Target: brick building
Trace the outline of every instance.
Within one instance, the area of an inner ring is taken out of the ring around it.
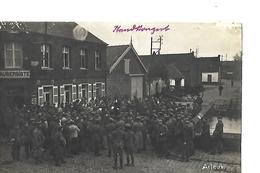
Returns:
[[[106,50],[107,44],[89,32],[85,30],[73,22],[0,22],[0,100],[1,108],[3,105],[10,106],[16,105],[19,106],[26,103],[30,103],[42,105],[46,102],[57,105],[62,103],[71,102],[84,97],[89,100],[92,98],[100,97],[105,95],[106,61]]]
[[[143,63],[147,65],[151,63],[150,67],[151,66],[155,64],[159,64],[166,68],[167,69],[166,71],[167,75],[166,76],[168,79],[173,78],[169,82],[175,85],[182,86],[186,88],[190,88],[199,86],[201,84],[199,75],[198,66],[198,62],[196,58],[195,57],[193,52],[189,52],[191,53],[171,54],[147,55],[141,55],[140,57]]]
[[[184,87],[184,76],[180,71],[174,64],[175,63],[163,63],[160,58],[142,58],[141,60],[145,65],[148,71],[148,73],[146,83],[146,95],[154,95],[162,92],[162,89],[168,87],[177,89],[178,88]]]
[[[204,84],[218,84],[220,81],[220,55],[216,57],[202,57],[198,58],[199,66],[199,71],[201,79],[201,82]]]
[[[107,94],[113,96],[126,96],[132,99],[135,97],[142,99],[144,95],[145,91],[144,87],[145,77],[147,71],[144,65],[140,59],[131,42],[129,45],[107,46],[107,63],[109,71],[107,77]]]

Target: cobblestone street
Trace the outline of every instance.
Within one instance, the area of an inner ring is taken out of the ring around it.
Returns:
[[[100,173],[119,172],[128,173],[132,172],[139,173],[192,173],[200,173],[215,172],[214,167],[219,168],[220,172],[240,172],[241,167],[240,164],[240,153],[225,153],[222,155],[217,155],[213,156],[200,152],[196,152],[195,156],[191,157],[190,162],[183,162],[176,160],[159,158],[150,151],[148,151],[141,154],[136,154],[135,167],[126,167],[122,170],[116,170],[112,169],[112,158],[109,158],[104,155],[99,157],[96,157],[88,153],[84,153],[74,157],[66,159],[66,164],[64,164],[60,167],[57,167],[50,163],[46,162],[42,164],[38,165],[33,164],[32,160],[25,161],[25,160],[19,162],[13,163],[8,163],[2,162],[0,169],[0,173],[39,173],[69,173],[73,172],[78,173],[84,172],[95,173]],[[9,157],[7,156],[5,159]]]

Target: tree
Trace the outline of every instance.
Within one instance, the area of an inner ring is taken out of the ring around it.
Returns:
[[[241,53],[236,53],[236,54],[233,58],[234,61],[242,61],[242,51],[239,52]]]

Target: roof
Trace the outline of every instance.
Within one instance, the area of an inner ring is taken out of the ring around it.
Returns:
[[[74,22],[0,22],[0,31],[11,31],[18,32],[16,31],[25,32],[32,32],[36,33],[45,34],[62,37],[68,38],[76,40],[73,34],[73,31],[76,26],[78,26],[78,24]],[[94,43],[103,44],[107,45],[108,44],[98,38],[90,32],[88,30],[88,33],[86,37],[83,41],[91,42]],[[47,28],[46,33],[45,32],[45,28],[46,30]]]
[[[190,71],[192,62],[195,58],[194,54],[192,53],[181,53],[179,54],[169,54],[151,55],[141,55],[140,58],[147,68],[155,63],[170,64],[174,64],[174,65],[180,72],[189,71]]]
[[[129,46],[130,45],[119,45],[115,46],[108,46],[107,49],[106,54],[107,52],[107,64],[109,68],[114,64],[117,60],[126,50]]]
[[[184,76],[174,64],[173,62],[172,64],[170,64],[166,65],[166,66],[168,73],[169,76],[168,77],[172,79],[175,79],[184,78]]]
[[[128,45],[124,45],[108,46],[107,49],[107,63],[110,73],[112,72],[117,65],[124,57],[130,50],[134,50],[133,51],[141,65],[145,71],[146,73],[147,71],[147,70],[145,66],[141,60],[139,56],[135,50],[132,44]]]
[[[199,64],[199,68],[201,72],[215,72],[219,71],[220,63],[220,56],[215,56],[217,57],[202,57],[198,58]]]

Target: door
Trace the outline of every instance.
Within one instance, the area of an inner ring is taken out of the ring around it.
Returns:
[[[45,104],[46,103],[50,105],[51,103],[51,101],[50,97],[51,97],[49,92],[46,92],[44,93],[45,97],[44,95],[45,100]]]
[[[212,81],[212,75],[210,74],[208,74],[208,82],[211,83]]]
[[[72,86],[70,85],[66,86],[65,87],[65,102],[67,103],[71,103],[72,101]]]
[[[142,75],[141,77],[137,76],[139,77],[131,77],[131,99],[133,99],[134,97],[138,97],[137,98],[142,100],[143,96],[143,79]]]
[[[70,92],[67,90],[65,90],[65,101],[66,103],[70,103]]]

